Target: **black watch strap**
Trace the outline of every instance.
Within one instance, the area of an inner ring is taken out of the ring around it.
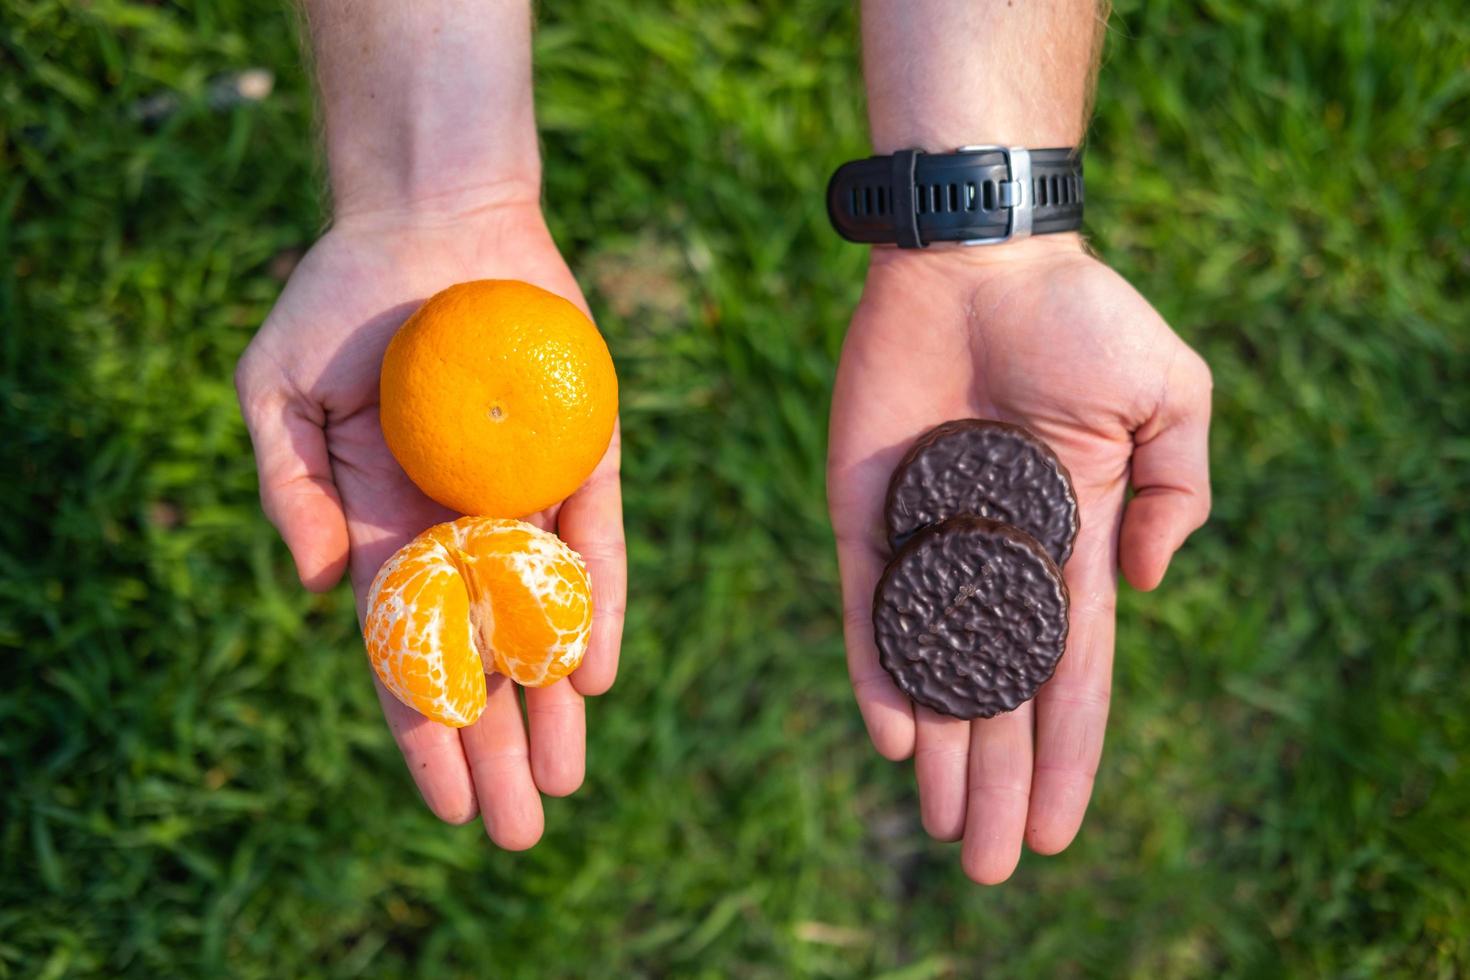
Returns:
[[[850,162],[839,167],[828,184],[827,201],[830,221],[841,236],[853,242],[921,248],[935,242],[996,243],[1038,234],[1072,231],[1081,228],[1083,209],[1083,175],[1080,151],[1066,148],[1034,149],[988,146],[963,147],[953,153],[929,154],[914,149]]]

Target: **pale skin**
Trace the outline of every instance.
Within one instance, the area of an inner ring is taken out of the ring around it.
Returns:
[[[874,249],[864,291],[843,347],[831,411],[828,493],[840,564],[849,671],[863,718],[877,751],[893,761],[913,757],[923,826],[937,840],[963,840],[961,859],[966,874],[979,883],[1001,883],[1015,871],[1023,842],[1038,854],[1055,854],[1070,845],[1082,822],[1099,764],[1110,696],[1117,572],[1142,591],[1158,586],[1176,549],[1209,515],[1208,446],[1210,370],[1130,285],[1087,252],[1079,236],[1064,233],[990,248]],[[1072,474],[1080,504],[1082,529],[1064,573],[1071,596],[1070,638],[1056,673],[1031,703],[986,721],[962,722],[910,703],[879,665],[870,623],[873,591],[888,556],[882,520],[883,497],[892,468],[915,437],[939,422],[960,417],[996,418],[1028,425],[1054,448]],[[862,8],[865,71],[874,152],[914,147],[938,153],[976,142],[1036,147],[1077,146],[1083,136],[1100,23],[1096,1],[866,0]]]
[[[1100,756],[1110,687],[1116,571],[1142,590],[1158,585],[1175,550],[1208,513],[1209,370],[1130,286],[1087,253],[1075,234],[985,249],[907,252],[875,248],[865,292],[844,345],[832,410],[828,491],[842,574],[848,661],[859,705],[877,750],[892,759],[914,756],[924,825],[938,839],[964,839],[962,865],[977,882],[1000,882],[1012,873],[1023,841],[1042,854],[1067,847],[1081,823]],[[264,508],[286,541],[305,586],[324,591],[348,571],[359,603],[378,566],[415,532],[452,515],[417,492],[385,448],[377,420],[377,369],[391,333],[421,300],[453,282],[491,277],[528,279],[586,306],[542,219],[530,70],[530,12],[524,0],[435,1],[315,0],[307,5],[322,97],[334,210],[332,229],[305,256],[237,370],[237,387],[256,450]],[[1051,443],[1074,475],[1084,528],[1066,572],[1073,603],[1070,643],[1055,677],[1032,704],[989,721],[966,724],[913,708],[877,665],[868,606],[883,564],[882,493],[893,465],[914,437],[938,422],[967,415],[1023,421]],[[1075,146],[1083,130],[1097,30],[1092,0],[1027,3],[869,0],[862,10],[872,138],[878,153],[909,146],[939,151],[974,142]],[[570,794],[583,780],[585,727],[582,697],[606,691],[616,672],[626,580],[616,437],[596,472],[563,504],[535,517],[587,557],[597,611],[587,660],[566,682],[525,693],[526,721],[514,685],[492,676],[489,706],[478,724],[458,731],[427,721],[378,688],[382,709],[432,812],[456,824],[481,816],[492,840],[510,849],[529,847],[543,832],[541,796]]]
[[[531,81],[531,14],[526,0],[311,0],[306,6],[321,93],[334,214],[331,228],[305,255],[237,368],[236,383],[257,457],[263,507],[289,547],[304,586],[326,591],[347,572],[362,616],[368,586],[382,562],[419,531],[456,516],[427,498],[411,483],[385,447],[378,421],[378,377],[383,351],[398,325],[422,300],[452,283],[481,278],[525,279],[588,307],[543,221]],[[584,776],[585,697],[606,692],[616,676],[626,587],[617,433],[590,479],[566,501],[530,518],[557,533],[585,557],[592,579],[595,610],[589,653],[569,679],[523,693],[503,676],[488,676],[488,706],[478,722],[460,731],[429,721],[377,687],[387,721],[427,806],[446,822],[465,823],[479,814],[492,841],[508,850],[531,847],[544,831],[542,795],[564,796],[578,789]]]

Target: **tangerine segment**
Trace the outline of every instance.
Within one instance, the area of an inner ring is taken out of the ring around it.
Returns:
[[[402,548],[382,567],[370,591],[370,607],[363,631],[371,661],[385,687],[406,704],[430,718],[458,728],[473,722],[485,708],[486,694],[482,673],[492,668],[524,686],[546,686],[578,667],[588,646],[592,611],[590,583],[583,559],[556,536],[517,520],[470,517],[431,527]]]
[[[464,518],[439,528],[453,532],[443,542],[453,555],[468,589],[471,616],[481,654],[489,653],[494,669],[525,686],[547,686],[578,667],[588,646],[592,613],[590,580],[582,558],[556,536],[521,521],[487,518]]]
[[[364,625],[365,642],[374,671],[385,686],[397,699],[429,718],[457,728],[475,722],[486,705],[486,688],[470,616],[468,593],[457,568],[443,548],[425,532],[403,547],[381,568],[370,589],[370,606]]]

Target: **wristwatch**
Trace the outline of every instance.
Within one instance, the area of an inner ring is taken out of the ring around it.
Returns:
[[[938,241],[968,245],[996,244],[1035,235],[1080,229],[1083,211],[1083,174],[1080,150],[1067,148],[1031,149],[990,145],[962,146],[952,153],[930,154],[914,148],[846,163],[837,169],[828,184],[827,201],[830,220],[841,237],[853,242],[923,248]]]

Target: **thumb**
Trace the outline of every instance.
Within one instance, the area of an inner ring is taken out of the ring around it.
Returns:
[[[1204,524],[1210,509],[1208,437],[1212,380],[1206,363],[1191,351],[1178,361],[1166,380],[1165,397],[1154,416],[1134,433],[1132,472],[1134,495],[1126,509],[1120,537],[1120,565],[1130,585],[1142,591],[1152,590],[1162,581],[1172,556],[1192,532]]]
[[[307,589],[318,592],[330,589],[341,578],[348,560],[348,536],[344,512],[331,472],[330,460],[319,415],[298,397],[262,380],[248,352],[235,376],[237,392],[255,453],[263,508],[268,519],[279,531],[294,559],[299,578]]]

